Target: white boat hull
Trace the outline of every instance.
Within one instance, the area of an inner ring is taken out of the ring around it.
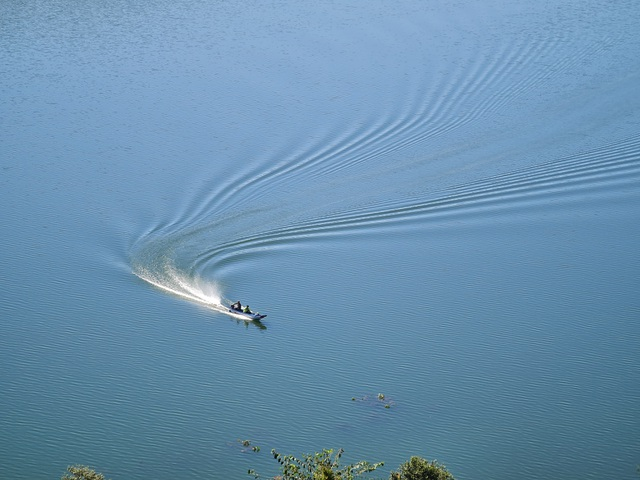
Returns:
[[[266,317],[267,315],[260,314],[256,313],[247,313],[229,308],[228,311],[235,316],[242,318],[248,321],[258,321]]]

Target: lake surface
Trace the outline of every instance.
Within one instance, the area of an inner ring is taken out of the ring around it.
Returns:
[[[298,455],[326,448],[345,448],[345,461],[386,461],[380,479],[414,454],[442,461],[458,479],[636,479],[640,453],[640,12],[638,2],[558,1],[257,2],[186,0],[83,2],[72,0],[8,0],[0,3],[0,387],[0,479],[58,479],[71,463],[89,464],[113,479],[245,478],[248,467],[270,476],[278,472],[269,449]],[[220,304],[237,299],[268,315],[260,327],[228,316]],[[240,439],[262,447],[257,454],[242,447]]]

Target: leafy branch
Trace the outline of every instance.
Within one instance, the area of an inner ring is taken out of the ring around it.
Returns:
[[[304,454],[302,458],[298,458],[292,455],[286,455],[279,453],[274,448],[271,452],[275,460],[281,465],[282,475],[281,480],[353,480],[366,473],[371,472],[384,465],[384,462],[374,463],[364,461],[344,466],[339,465],[344,450],[340,449],[334,454],[334,450],[326,449],[312,454]],[[253,475],[256,480],[261,478],[259,474],[253,470],[248,470],[249,475]]]

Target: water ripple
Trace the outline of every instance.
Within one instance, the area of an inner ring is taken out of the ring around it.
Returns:
[[[380,234],[384,228],[404,228],[417,224],[422,230],[436,224],[440,229],[444,220],[449,228],[453,228],[452,220],[485,223],[491,218],[503,216],[513,220],[512,214],[528,210],[540,211],[551,207],[555,212],[563,205],[577,205],[581,208],[589,208],[590,199],[614,198],[626,194],[626,189],[634,188],[640,179],[640,141],[636,138],[531,167],[449,188],[427,198],[386,200],[362,208],[333,213],[271,229],[258,230],[248,235],[236,235],[230,240],[215,242],[211,248],[205,239],[214,237],[224,222],[220,221],[202,225],[145,243],[135,258],[134,272],[154,285],[197,302],[218,305],[221,301],[213,283],[203,279],[218,268],[246,257],[277,249],[294,249],[298,243],[357,234],[366,235]]]

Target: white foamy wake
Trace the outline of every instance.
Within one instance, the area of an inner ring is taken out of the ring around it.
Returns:
[[[196,273],[177,267],[173,258],[174,249],[162,250],[168,246],[164,241],[152,242],[146,244],[143,248],[139,249],[133,257],[132,266],[132,271],[136,276],[162,290],[174,295],[226,314],[228,310],[223,304],[220,286],[214,281],[203,278]]]

